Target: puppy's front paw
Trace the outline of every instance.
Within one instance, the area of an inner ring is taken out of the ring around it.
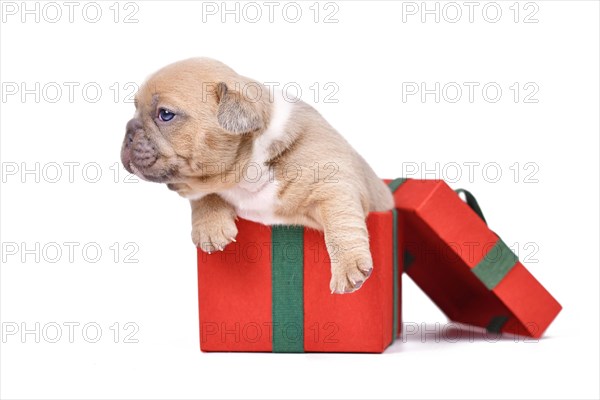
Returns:
[[[220,216],[214,215],[194,224],[191,235],[193,243],[203,251],[209,253],[216,251],[223,250],[229,243],[234,242],[238,232],[237,227],[233,218],[229,216]]]
[[[332,264],[332,275],[330,283],[331,292],[337,294],[351,293],[359,289],[370,275],[373,269],[372,261],[370,256],[353,256],[345,257],[334,264]]]

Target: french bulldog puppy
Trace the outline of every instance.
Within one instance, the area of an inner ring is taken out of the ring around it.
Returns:
[[[126,170],[147,181],[162,183],[190,201],[192,212],[192,241],[205,252],[221,250],[237,236],[236,216],[265,224],[297,224],[324,231],[326,244],[331,260],[331,275],[330,288],[333,293],[348,293],[357,290],[369,276],[373,267],[365,218],[370,211],[386,211],[394,208],[391,192],[365,161],[335,129],[310,105],[241,75],[222,63],[208,58],[194,58],[168,65],[149,77],[135,96],[135,115],[127,124],[120,157]]]

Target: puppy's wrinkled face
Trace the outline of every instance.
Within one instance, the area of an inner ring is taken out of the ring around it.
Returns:
[[[265,113],[261,102],[250,102],[239,93],[231,89],[242,77],[221,63],[206,59],[191,59],[167,66],[150,77],[140,88],[135,99],[136,110],[133,118],[127,123],[126,132],[121,151],[121,160],[127,170],[145,180],[161,183],[185,183],[193,179],[207,180],[216,173],[222,174],[221,166],[234,165],[242,153],[251,148],[251,139],[264,128]]]

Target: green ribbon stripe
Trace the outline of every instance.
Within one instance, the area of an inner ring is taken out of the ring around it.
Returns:
[[[517,262],[518,258],[506,244],[499,238],[497,242],[494,246],[472,270],[472,271],[489,290],[493,290],[504,278]]]
[[[392,209],[393,219],[393,321],[392,342],[394,342],[397,336],[399,323],[398,317],[399,305],[399,269],[398,264],[399,260],[398,247],[398,213],[396,208]],[[393,194],[403,183],[407,182],[407,178],[397,178],[387,184]]]
[[[304,352],[304,345],[303,272],[303,254],[304,248],[303,244],[304,228],[300,226],[277,225],[272,227],[272,308],[273,330],[273,352]]]
[[[392,193],[394,193],[401,185],[407,181],[407,178],[397,178],[395,179],[389,183],[388,182],[388,187],[389,187]]]

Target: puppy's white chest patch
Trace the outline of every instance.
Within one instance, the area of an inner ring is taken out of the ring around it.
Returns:
[[[279,224],[283,224],[286,222],[275,215],[275,211],[278,206],[278,184],[276,180],[268,178],[252,184],[243,182],[233,188],[218,193],[234,207],[238,216],[253,221],[268,225]]]
[[[272,170],[266,166],[272,144],[286,136],[286,125],[289,119],[293,105],[280,91],[274,91],[273,106],[269,126],[254,142],[250,161],[251,169],[258,171],[257,179],[242,177],[241,182],[235,187],[219,193],[224,199],[234,206],[238,215],[243,218],[268,225],[287,223],[282,219],[275,216],[275,211],[278,206],[278,183],[274,178]]]

